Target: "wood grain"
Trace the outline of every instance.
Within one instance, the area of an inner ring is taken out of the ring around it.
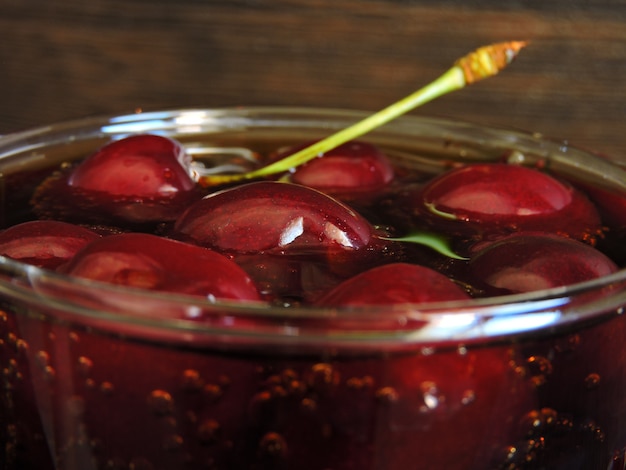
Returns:
[[[557,1],[551,2],[447,1],[353,0],[204,1],[200,0],[89,0],[0,0],[0,134],[58,121],[96,115],[192,106],[279,105],[316,106],[378,110],[438,76],[458,57],[481,45],[511,39],[529,39],[531,44],[511,67],[498,76],[435,101],[413,113],[459,118],[485,124],[535,131],[626,160],[626,138],[623,121],[626,114],[626,8],[617,2]]]

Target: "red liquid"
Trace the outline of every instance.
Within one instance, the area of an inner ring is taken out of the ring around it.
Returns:
[[[139,469],[297,469],[301,470],[398,469],[622,469],[626,440],[626,354],[622,354],[626,323],[613,303],[595,307],[599,313],[590,320],[530,334],[473,342],[466,339],[398,344],[393,347],[325,342],[303,345],[296,341],[274,346],[266,340],[238,341],[216,335],[213,341],[197,342],[179,335],[173,341],[160,341],[159,335],[144,334],[141,326],[114,331],[106,326],[76,324],[73,317],[51,318],[60,313],[38,302],[36,297],[1,299],[0,330],[0,361],[4,378],[0,405],[1,468],[46,470]],[[393,255],[399,259],[427,261],[432,267],[442,267],[442,259],[421,248],[406,248]],[[403,198],[394,193],[361,210],[375,219],[382,209]],[[19,198],[7,204],[11,213],[24,202]],[[402,226],[402,210],[398,210],[397,226]],[[605,246],[618,244],[610,236]]]
[[[221,351],[172,348],[106,336],[20,316],[16,326],[14,316],[2,317],[5,402],[3,429],[7,443],[3,460],[10,468],[31,469],[59,468],[66,469],[105,468],[202,469],[206,468],[403,469],[418,460],[424,468],[471,469],[497,468],[604,469],[625,444],[623,391],[626,386],[626,360],[614,350],[626,333],[623,319],[618,317],[578,332],[564,332],[544,340],[530,340],[517,343],[441,350],[411,349],[393,354],[336,355],[330,350],[293,358],[270,352]]]

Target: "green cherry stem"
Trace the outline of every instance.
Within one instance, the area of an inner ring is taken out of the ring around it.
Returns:
[[[198,176],[198,183],[205,187],[260,178],[287,171],[297,167],[318,156],[344,143],[361,136],[380,126],[385,124],[419,106],[446,94],[488,77],[495,75],[513,61],[519,51],[527,44],[523,41],[510,41],[482,47],[456,61],[452,67],[438,78],[415,92],[378,112],[281,160],[251,172],[239,174],[207,174]]]
[[[404,242],[418,244],[428,247],[441,254],[450,258],[461,260],[467,260],[468,258],[456,254],[450,247],[447,240],[440,235],[423,232],[418,232],[402,237],[395,238],[379,237],[382,239],[397,242]]]

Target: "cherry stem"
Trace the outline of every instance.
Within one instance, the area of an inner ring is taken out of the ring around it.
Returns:
[[[419,244],[428,247],[441,254],[450,258],[461,260],[467,260],[468,258],[458,255],[451,249],[447,240],[440,235],[423,232],[417,232],[407,236],[394,238],[379,237],[383,239],[396,242],[403,242]]]
[[[340,145],[363,135],[380,126],[385,124],[415,108],[448,93],[462,88],[475,82],[494,75],[511,63],[518,53],[527,43],[523,41],[510,41],[482,47],[457,60],[452,67],[437,79],[406,97],[376,113],[279,161],[254,171],[240,174],[224,174],[198,175],[198,183],[205,187],[260,178],[287,171],[299,166],[316,157]]]

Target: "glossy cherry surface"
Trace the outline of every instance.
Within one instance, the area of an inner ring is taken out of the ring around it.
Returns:
[[[388,158],[377,146],[364,142],[352,141],[337,147],[295,169],[290,176],[290,180],[295,183],[305,185],[335,196],[353,197],[379,191],[392,181],[394,177],[394,170]],[[287,150],[280,157],[292,152]]]
[[[469,262],[471,277],[478,285],[485,284],[488,294],[528,292],[573,284],[593,279],[613,273],[618,269],[615,263],[605,255],[587,244],[563,237],[543,234],[529,234],[521,233],[508,236],[479,251]]]
[[[29,264],[48,269],[55,269],[72,258],[84,245],[100,237],[97,233],[89,229],[63,222],[43,220],[26,222],[10,227],[0,233],[0,255]]]
[[[423,303],[439,301],[468,300],[470,296],[461,288],[444,275],[433,270],[419,265],[403,263],[391,263],[383,266],[372,268],[345,281],[328,293],[317,304],[327,306],[361,306],[383,304]]]
[[[128,233],[105,237],[89,244],[80,250],[64,270],[69,275],[115,284],[146,289],[196,295],[212,299],[258,300],[259,296],[256,287],[248,275],[232,261],[217,253],[207,249],[148,234]]]
[[[373,229],[365,219],[347,206],[319,191],[297,184],[277,182],[256,182],[242,185],[211,194],[191,206],[175,223],[174,232],[187,238],[195,243],[229,253],[317,254],[331,252],[352,252],[366,248],[373,237]]]
[[[69,185],[87,190],[103,192],[115,196],[124,196],[141,198],[168,197],[176,193],[193,189],[195,184],[190,176],[189,169],[191,158],[180,143],[168,138],[156,135],[145,134],[132,136],[112,142],[89,157],[73,170],[68,180]]]
[[[191,158],[180,143],[169,138],[148,134],[139,134],[117,140],[106,145],[83,161],[76,168],[54,174],[39,187],[33,198],[34,210],[43,218],[66,220],[108,225],[131,226],[171,221],[191,202],[201,197],[190,172]]]
[[[418,217],[425,217],[434,225],[448,228],[454,231],[467,234],[478,233],[487,236],[500,233],[508,233],[524,230],[538,230],[566,235],[581,240],[596,237],[601,230],[600,218],[593,204],[581,193],[567,183],[560,181],[541,171],[517,165],[503,164],[474,164],[451,170],[428,182],[415,199],[415,206]]]

